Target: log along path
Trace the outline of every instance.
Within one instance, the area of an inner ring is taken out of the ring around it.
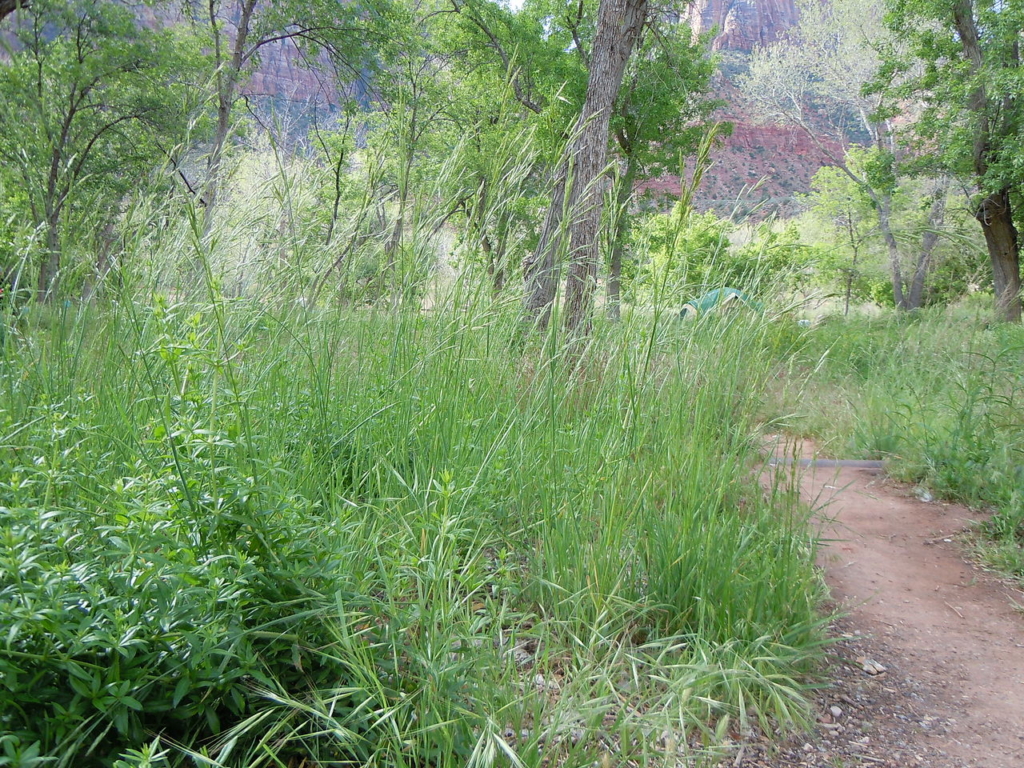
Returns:
[[[1024,768],[1024,594],[963,560],[963,533],[979,515],[962,506],[922,501],[907,487],[886,479],[877,463],[816,460],[809,442],[801,446],[802,461],[775,460],[776,468],[799,485],[800,497],[814,508],[823,530],[819,561],[835,602],[845,615],[834,628],[838,638],[829,672],[830,685],[819,692],[818,732],[772,754],[754,748],[737,765],[762,766],[927,766],[935,768]]]

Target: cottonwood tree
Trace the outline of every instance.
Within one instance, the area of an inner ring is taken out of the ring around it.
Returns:
[[[707,122],[712,112],[724,103],[708,97],[716,64],[709,54],[707,39],[694,39],[689,29],[655,13],[642,32],[635,55],[631,59],[613,111],[611,130],[614,150],[620,165],[615,201],[617,215],[614,219],[607,287],[607,310],[612,319],[619,318],[622,265],[631,219],[628,210],[637,182],[679,171],[680,158],[694,153],[703,136],[711,129]]]
[[[451,11],[433,33],[452,54],[445,72],[449,79],[451,100],[444,110],[454,157],[460,166],[458,189],[452,191],[454,202],[465,215],[466,240],[476,242],[496,295],[510,283],[512,241],[523,247],[536,228],[536,213],[545,190],[543,184],[557,162],[564,137],[577,116],[586,88],[586,69],[570,49],[571,38],[551,15],[566,9],[556,3],[529,3],[517,13],[486,0],[449,0]]]
[[[418,158],[424,154],[448,98],[441,74],[446,65],[445,51],[438,49],[427,28],[436,8],[429,0],[409,4],[400,15],[401,21],[392,23],[392,44],[374,84],[378,120],[373,140],[377,149],[386,154],[385,170],[394,194],[394,216],[383,244],[384,266],[377,279],[382,294],[390,283],[392,303],[396,305],[407,282],[400,273],[400,261],[407,226],[416,224],[416,212],[412,207]]]
[[[500,290],[505,281],[504,253],[511,222],[507,198],[521,190],[521,173],[500,173],[503,141],[516,127],[514,117],[507,114],[517,106],[534,115],[513,99],[504,62],[495,68],[496,58],[482,53],[484,48],[493,49],[492,37],[480,34],[485,28],[502,49],[511,31],[508,11],[486,4],[468,6],[443,0],[416,0],[395,13],[391,20],[392,33],[389,47],[379,55],[379,69],[372,81],[374,104],[369,143],[382,160],[389,193],[387,205],[380,201],[380,219],[389,223],[383,242],[384,264],[377,283],[381,291],[408,281],[399,280],[406,257],[421,251],[419,234],[436,231],[443,222],[465,217],[465,227],[483,250],[495,289]]]
[[[465,42],[465,63],[467,71],[483,72],[492,77],[496,74],[510,87],[515,99],[523,108],[523,117],[537,124],[541,150],[549,154],[553,164],[564,147],[564,139],[578,116],[586,92],[587,70],[575,44],[568,24],[562,22],[564,16],[582,15],[592,27],[592,4],[574,3],[567,5],[561,0],[528,0],[519,11],[514,12],[490,0],[449,0],[457,19],[458,33]]]
[[[454,97],[443,112],[452,150],[439,160],[438,176],[449,180],[448,200],[464,220],[464,239],[468,255],[481,261],[490,281],[493,295],[500,296],[509,284],[510,271],[509,256],[517,244],[522,244],[536,226],[535,212],[542,190],[541,180],[544,165],[539,148],[537,122],[526,118],[507,83],[474,77],[474,73],[460,73],[453,92]]]
[[[898,184],[897,148],[890,114],[880,114],[881,96],[864,88],[873,81],[881,65],[881,47],[896,51],[900,43],[885,30],[882,7],[873,0],[839,0],[826,4],[810,0],[799,1],[800,23],[781,41],[753,50],[748,76],[741,80],[741,89],[757,120],[793,126],[809,137],[831,164],[840,169],[870,199],[887,252],[895,305],[900,310],[917,308],[910,298],[922,293],[906,286],[898,243],[892,222],[892,200]],[[853,165],[846,160],[845,147],[858,142],[870,142],[875,151],[868,162]],[[919,261],[914,274],[922,274]]]
[[[117,201],[158,163],[161,145],[173,145],[183,138],[191,108],[189,88],[184,84],[192,63],[170,32],[147,30],[138,24],[131,5],[113,0],[35,0],[14,13],[10,59],[0,67],[0,157],[3,161],[2,173],[21,184],[31,222],[43,233],[44,247],[36,282],[38,300],[50,299],[58,292],[61,273],[64,229],[69,218],[99,212],[106,225],[114,218]]]
[[[1014,212],[1024,183],[1022,127],[1024,123],[1024,70],[1021,66],[1021,31],[1024,27],[1024,5],[993,0],[888,0],[886,21],[891,34],[906,43],[902,50],[889,48],[873,91],[883,96],[890,115],[911,98],[924,106],[907,133],[925,165],[960,179],[968,188],[972,213],[982,228],[992,268],[996,315],[1005,321],[1021,321],[1019,241]]]
[[[542,325],[547,322],[556,291],[557,277],[556,264],[564,252],[568,261],[565,308],[565,328],[570,338],[580,340],[590,332],[599,257],[598,236],[603,200],[602,177],[606,164],[612,111],[629,60],[647,17],[647,0],[600,0],[593,45],[588,55],[588,83],[584,103],[559,170],[551,202],[541,230],[537,249],[525,265],[526,291],[524,306],[527,316]]]

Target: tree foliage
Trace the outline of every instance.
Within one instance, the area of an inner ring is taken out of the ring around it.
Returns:
[[[130,4],[105,0],[76,0],[72,2],[38,0],[16,14],[11,54],[0,81],[0,151],[2,183],[22,189],[24,210],[18,212],[43,234],[43,251],[39,259],[37,286],[40,297],[52,295],[58,289],[65,227],[70,223],[101,226],[115,216],[118,199],[156,166],[163,154],[185,138],[194,97],[186,81],[193,63],[174,31],[154,31],[139,26]]]
[[[886,22],[893,35],[906,43],[903,49],[890,48],[870,91],[884,96],[882,115],[894,114],[907,102],[921,105],[906,133],[921,165],[947,173],[960,180],[970,190],[972,210],[984,233],[993,270],[997,313],[1005,320],[1021,319],[1019,245],[1014,216],[1024,178],[1021,132],[1024,127],[1024,107],[1019,96],[1024,90],[1024,72],[1021,68],[1020,31],[1024,22],[1024,10],[1019,3],[1007,3],[996,0],[889,0]]]

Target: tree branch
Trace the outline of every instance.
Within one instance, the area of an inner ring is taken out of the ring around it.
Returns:
[[[575,19],[567,13],[565,21],[571,32],[575,48],[585,68],[589,73],[590,67],[590,63],[588,54],[579,35],[579,26],[583,19],[584,13],[584,0],[578,0],[575,17]]]
[[[527,95],[520,82],[518,70],[513,69],[511,58],[495,34],[479,15],[470,12],[464,13],[469,10],[469,5],[461,0],[451,0],[456,13],[464,15],[487,37],[492,47],[501,59],[516,99],[525,107],[535,113],[540,113],[543,107]]]
[[[28,0],[0,0],[0,21],[20,8],[27,8],[31,5]]]

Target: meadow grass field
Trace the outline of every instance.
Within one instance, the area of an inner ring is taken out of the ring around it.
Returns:
[[[467,292],[429,312],[322,308],[222,296],[213,280],[192,298],[140,293],[34,311],[11,325],[5,338],[0,401],[5,459],[0,470],[3,746],[10,765],[519,765],[697,761],[751,729],[799,728],[808,718],[804,693],[822,653],[821,583],[813,567],[815,537],[792,496],[758,486],[758,415],[783,359],[803,333],[793,323],[739,315],[690,327],[663,313],[600,327],[578,364],[568,367],[549,338],[522,338],[516,309]]]
[[[961,502],[990,514],[976,541],[979,559],[997,570],[1024,582],[1024,361],[1024,331],[1019,325],[991,323],[991,297],[977,296],[957,306],[926,309],[907,317],[890,315],[845,319],[835,318],[813,330],[798,353],[790,358],[773,414],[781,417],[792,432],[816,438],[826,453],[837,457],[887,459],[890,475],[919,487],[920,495]]]
[[[564,17],[543,3],[252,3],[208,2],[203,14],[104,1],[0,3],[0,271],[0,768],[202,768],[699,766],[741,762],[743,742],[777,743],[813,724],[812,688],[826,681],[832,607],[817,562],[817,520],[785,480],[765,474],[765,435],[805,436],[836,458],[886,458],[891,475],[986,512],[974,540],[981,561],[1024,583],[1024,369],[1021,325],[992,323],[995,287],[1003,319],[1016,320],[1015,166],[995,155],[1017,145],[1018,119],[975,121],[977,57],[949,70],[922,58],[927,83],[882,84],[916,67],[876,58],[887,27],[855,9],[856,34],[837,19],[795,30],[767,63],[735,57],[658,7],[584,3]],[[801,137],[860,114],[863,127],[809,138],[851,150],[809,179],[816,154],[720,162],[719,68],[751,94],[739,114],[792,122]],[[929,148],[948,125],[982,132],[929,158],[898,149],[913,121],[873,122],[934,94],[951,93],[917,123]],[[1019,27],[1010,13],[980,18],[986,67],[1008,72],[1019,64]],[[948,19],[908,19],[902,4],[886,23],[928,43]],[[827,300],[854,313],[813,322],[794,296]],[[285,98],[293,74],[312,76],[317,97]],[[284,81],[255,71],[275,59],[287,63]],[[857,66],[834,67],[836,44]],[[777,77],[811,96],[805,105]],[[986,158],[956,154],[973,144]]]
[[[887,458],[891,473],[934,494],[994,511],[976,539],[980,559],[1019,578],[1024,574],[1020,462],[1021,330],[989,323],[979,301],[912,315],[834,318],[807,327],[787,311],[737,311],[681,323],[670,302],[631,309],[618,324],[599,319],[587,348],[563,345],[557,331],[524,333],[517,295],[495,296],[484,283],[456,278],[428,304],[308,303],[293,291],[226,291],[202,253],[203,270],[168,290],[166,275],[111,285],[100,299],[6,309],[0,396],[4,460],[0,466],[0,573],[3,758],[10,766],[177,766],[705,764],[759,731],[773,737],[808,726],[808,687],[819,681],[827,646],[825,590],[814,564],[817,531],[795,495],[759,483],[764,434],[781,432],[812,437],[826,453],[845,458]]]

